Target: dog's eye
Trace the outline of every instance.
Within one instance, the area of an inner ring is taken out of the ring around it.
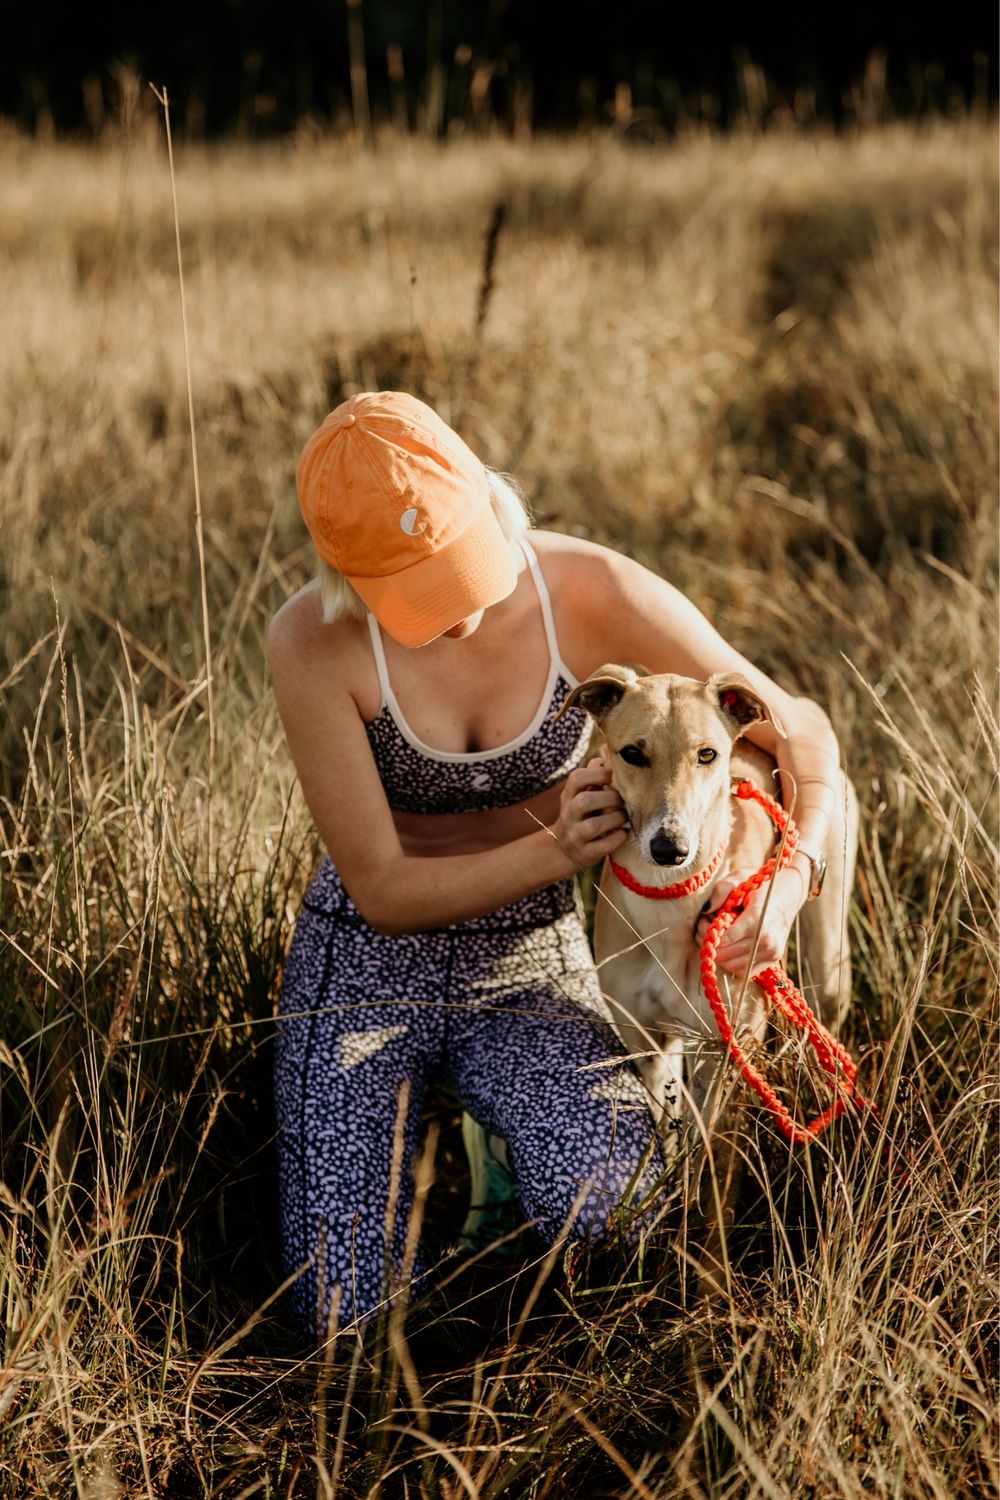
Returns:
[[[619,752],[622,759],[627,763],[634,766],[645,767],[649,766],[649,761],[639,746],[632,744],[626,744]]]
[[[718,757],[716,750],[708,746],[700,748],[697,755],[698,762],[703,765],[708,765],[715,761]]]

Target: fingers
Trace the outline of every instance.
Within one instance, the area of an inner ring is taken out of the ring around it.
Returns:
[[[752,962],[754,971],[781,961],[787,942],[787,931],[782,923],[776,919],[766,921],[755,944],[758,913],[748,910],[727,932],[716,953],[718,965],[727,972],[743,975]]]
[[[698,915],[696,926],[704,926],[711,922],[733,890],[747,878],[751,871],[742,872],[733,871],[719,879],[713,887],[708,908]]]
[[[732,948],[720,949],[716,955],[718,966],[726,972],[743,978],[752,962],[754,973],[780,962],[781,953],[774,950],[773,946],[762,941],[757,946],[755,952],[752,942],[742,943]]]
[[[621,845],[628,836],[619,814],[608,814],[603,817],[587,819],[567,824],[559,837],[564,848],[579,868],[585,868],[598,862]]]
[[[596,821],[603,815],[613,812],[619,816],[615,826],[622,826],[626,820],[623,812],[621,799],[611,783],[611,773],[600,760],[594,759],[585,767],[578,768],[568,776],[563,788],[561,802],[563,816],[570,824],[583,820]],[[591,827],[587,832],[592,835],[597,831]]]
[[[611,772],[599,758],[593,758],[588,764],[571,772],[563,786],[557,835],[567,852],[581,868],[598,862],[621,845],[627,836],[627,818],[619,795],[611,784]]]
[[[624,838],[627,827],[627,820],[620,808],[581,817],[573,807],[564,820],[567,837],[573,845],[582,850],[609,835],[620,835],[617,842]]]
[[[619,795],[615,789],[609,786],[599,790],[589,791],[582,791],[575,794],[573,801],[574,808],[579,811],[580,816],[588,816],[612,808],[620,810],[622,805]]]
[[[564,796],[572,796],[584,790],[608,786],[611,779],[611,772],[600,759],[594,758],[585,766],[578,767],[568,774],[562,791]]]
[[[621,825],[595,834],[591,834],[591,827],[600,820],[588,820],[582,827],[587,832],[576,841],[581,864],[587,865],[596,863],[621,845],[627,837],[627,830]]]
[[[718,882],[713,889],[705,910],[700,913],[698,920],[708,922],[715,917],[726,900],[738,883],[737,881],[726,879]]]
[[[729,869],[725,874],[718,878],[712,888],[709,909],[701,915],[710,920],[716,915],[733,890],[756,874],[756,870],[752,868]],[[752,890],[746,900],[744,911],[739,920],[743,921],[746,914],[756,911],[758,917],[761,904],[765,898],[767,885]]]
[[[719,966],[728,972],[744,974],[752,961],[755,969],[778,962],[781,956],[773,942],[766,939],[762,932],[760,941],[755,946],[751,938],[722,946],[717,950],[716,959]]]
[[[716,961],[723,971],[742,978],[752,963],[754,974],[761,969],[781,962],[787,944],[790,919],[780,902],[772,901],[758,937],[757,929],[765,896],[764,890],[758,888],[750,897],[745,908],[723,934],[716,955]],[[731,893],[752,871],[730,871],[716,883],[711,895],[711,909],[698,917],[697,930],[700,937]]]
[[[627,820],[621,810],[614,810],[601,814],[595,814],[584,819],[580,819],[580,837],[586,839],[593,839],[600,838],[605,834],[625,829]]]

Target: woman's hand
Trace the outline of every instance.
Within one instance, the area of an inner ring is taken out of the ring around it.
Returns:
[[[626,838],[627,820],[620,797],[611,785],[611,772],[599,758],[594,758],[584,767],[580,767],[570,773],[562,789],[559,815],[551,831],[566,853],[580,869],[589,867],[620,846]]]
[[[716,955],[719,966],[728,972],[742,977],[746,972],[753,952],[753,973],[781,962],[784,956],[792,923],[807,895],[805,879],[796,865],[778,871],[775,877],[758,943],[754,953],[754,939],[768,890],[766,883],[754,891],[744,910],[723,936]],[[711,909],[700,916],[696,925],[696,939],[702,941],[707,926],[732,890],[756,872],[750,869],[729,870],[716,882],[711,894]]]

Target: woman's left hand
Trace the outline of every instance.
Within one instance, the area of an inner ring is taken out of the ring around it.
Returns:
[[[720,968],[739,976],[745,975],[753,954],[753,973],[783,961],[791,926],[806,897],[805,882],[796,865],[777,871],[755,952],[754,939],[768,892],[768,885],[757,888],[741,914],[723,935],[716,957]],[[696,925],[696,938],[701,941],[708,925],[732,890],[756,871],[747,869],[729,871],[717,881],[712,890],[710,910],[700,916]]]

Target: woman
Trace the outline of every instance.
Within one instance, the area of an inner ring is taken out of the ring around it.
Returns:
[[[798,787],[796,814],[804,844],[821,851],[829,833],[840,753],[828,720],[815,703],[788,695],[725,643],[688,599],[643,567],[600,546],[556,533],[533,532],[518,498],[427,405],[401,392],[356,395],[333,411],[302,451],[296,478],[302,512],[321,562],[319,579],[290,598],[273,619],[268,644],[274,691],[306,800],[328,852],[305,896],[283,978],[276,1066],[283,1247],[301,1318],[319,1334],[370,1313],[396,1287],[404,1260],[423,1089],[428,1078],[446,1072],[468,1112],[507,1143],[521,1206],[541,1236],[599,1237],[619,1204],[629,1209],[653,1183],[662,1165],[641,1091],[610,1026],[573,896],[573,876],[618,847],[627,836],[625,817],[605,766],[586,757],[589,725],[578,709],[557,717],[573,685],[607,660],[640,660],[651,670],[696,677],[741,670],[777,711],[787,738],[766,722],[748,732]],[[756,954],[757,966],[782,956],[791,923],[814,883],[815,858],[802,854],[776,876]],[[728,933],[718,961],[735,974],[746,968],[760,912],[759,894]]]

